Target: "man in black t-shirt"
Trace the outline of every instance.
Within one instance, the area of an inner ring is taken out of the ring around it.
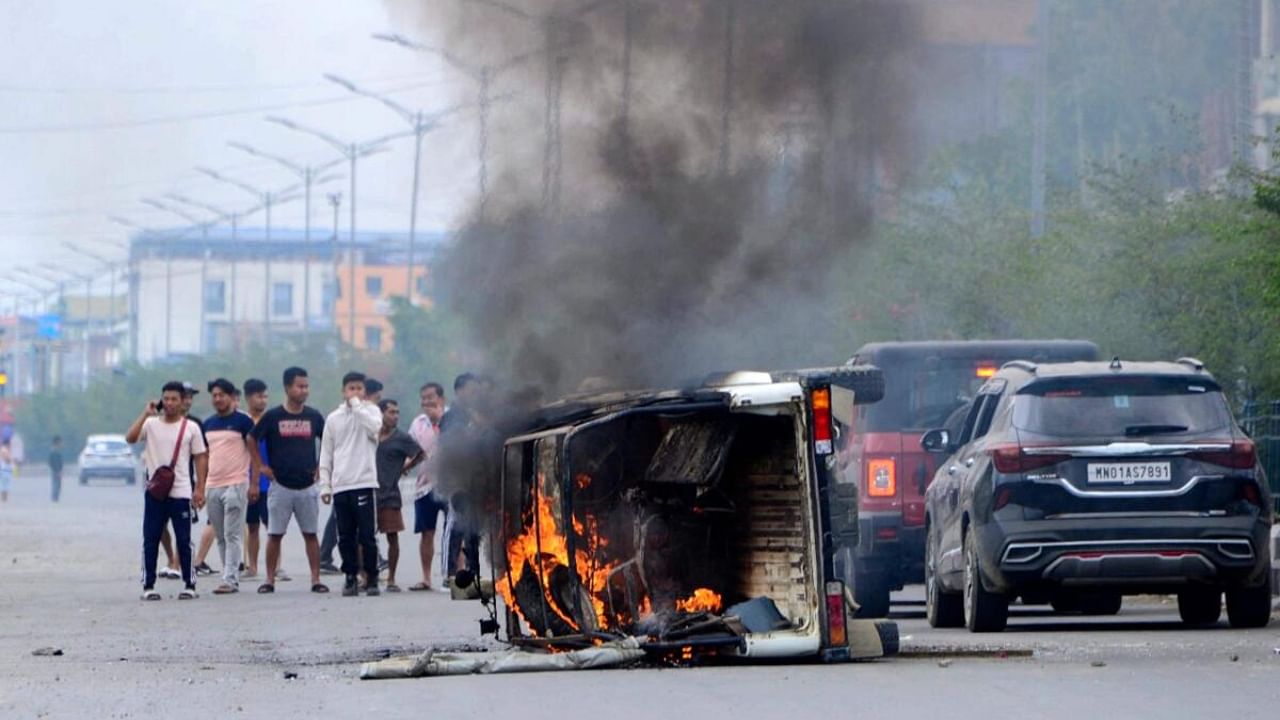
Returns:
[[[273,593],[279,563],[282,537],[287,530],[291,518],[296,518],[303,537],[311,573],[311,591],[318,593],[328,592],[328,588],[320,582],[318,530],[319,495],[315,485],[318,462],[316,444],[323,434],[325,416],[305,404],[309,396],[309,380],[305,368],[291,367],[284,371],[283,379],[286,400],[283,405],[266,411],[253,430],[254,437],[265,442],[268,462],[260,462],[263,474],[270,478],[271,486],[268,496],[268,539],[266,553],[267,573],[266,582],[258,588],[258,593]]]

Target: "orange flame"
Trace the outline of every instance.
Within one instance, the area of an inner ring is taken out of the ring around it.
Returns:
[[[707,612],[716,613],[722,608],[723,602],[721,595],[707,588],[697,588],[691,596],[676,602],[676,609],[687,613]]]

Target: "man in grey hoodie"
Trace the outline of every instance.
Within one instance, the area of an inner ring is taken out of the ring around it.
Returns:
[[[378,488],[376,465],[376,453],[382,418],[380,408],[365,399],[365,375],[350,371],[343,378],[343,403],[326,418],[321,444],[319,471],[321,501],[327,504],[332,503],[337,521],[338,544],[345,578],[343,596],[355,596],[358,591],[358,575],[363,557],[368,579],[366,594],[372,596],[379,595],[377,563],[375,495]]]

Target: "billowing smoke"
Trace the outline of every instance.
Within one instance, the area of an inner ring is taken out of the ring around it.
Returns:
[[[833,273],[868,230],[877,194],[901,166],[910,127],[908,60],[916,28],[910,7],[899,0],[617,0],[600,2],[544,0],[497,0],[391,0],[414,34],[479,66],[534,47],[538,54],[496,76],[494,93],[513,96],[494,105],[489,154],[490,193],[460,223],[462,231],[437,268],[448,306],[459,312],[496,375],[516,385],[533,384],[552,394],[590,385],[632,386],[677,383],[712,370],[840,362],[841,356],[822,354],[823,338],[839,331],[827,307]]]

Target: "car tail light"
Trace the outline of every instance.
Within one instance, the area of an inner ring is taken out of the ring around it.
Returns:
[[[831,414],[831,394],[829,388],[821,388],[811,391],[811,401],[814,427],[813,432],[815,451],[816,455],[829,455],[833,450],[833,436]]]
[[[1237,440],[1232,442],[1229,450],[1223,451],[1214,451],[1196,452],[1189,454],[1191,458],[1207,463],[1231,468],[1245,470],[1251,469],[1257,464],[1257,456],[1254,442],[1247,440]]]
[[[867,496],[877,498],[888,498],[896,496],[897,489],[896,484],[896,461],[892,458],[875,458],[867,461]]]
[[[1060,463],[1071,457],[1065,454],[1026,455],[1022,447],[1017,445],[1001,445],[992,447],[989,451],[997,471],[1004,474],[1013,474],[1027,472]]]
[[[828,630],[829,644],[834,647],[844,646],[848,644],[845,611],[844,586],[842,582],[834,581],[826,583],[826,604],[828,619]]]

